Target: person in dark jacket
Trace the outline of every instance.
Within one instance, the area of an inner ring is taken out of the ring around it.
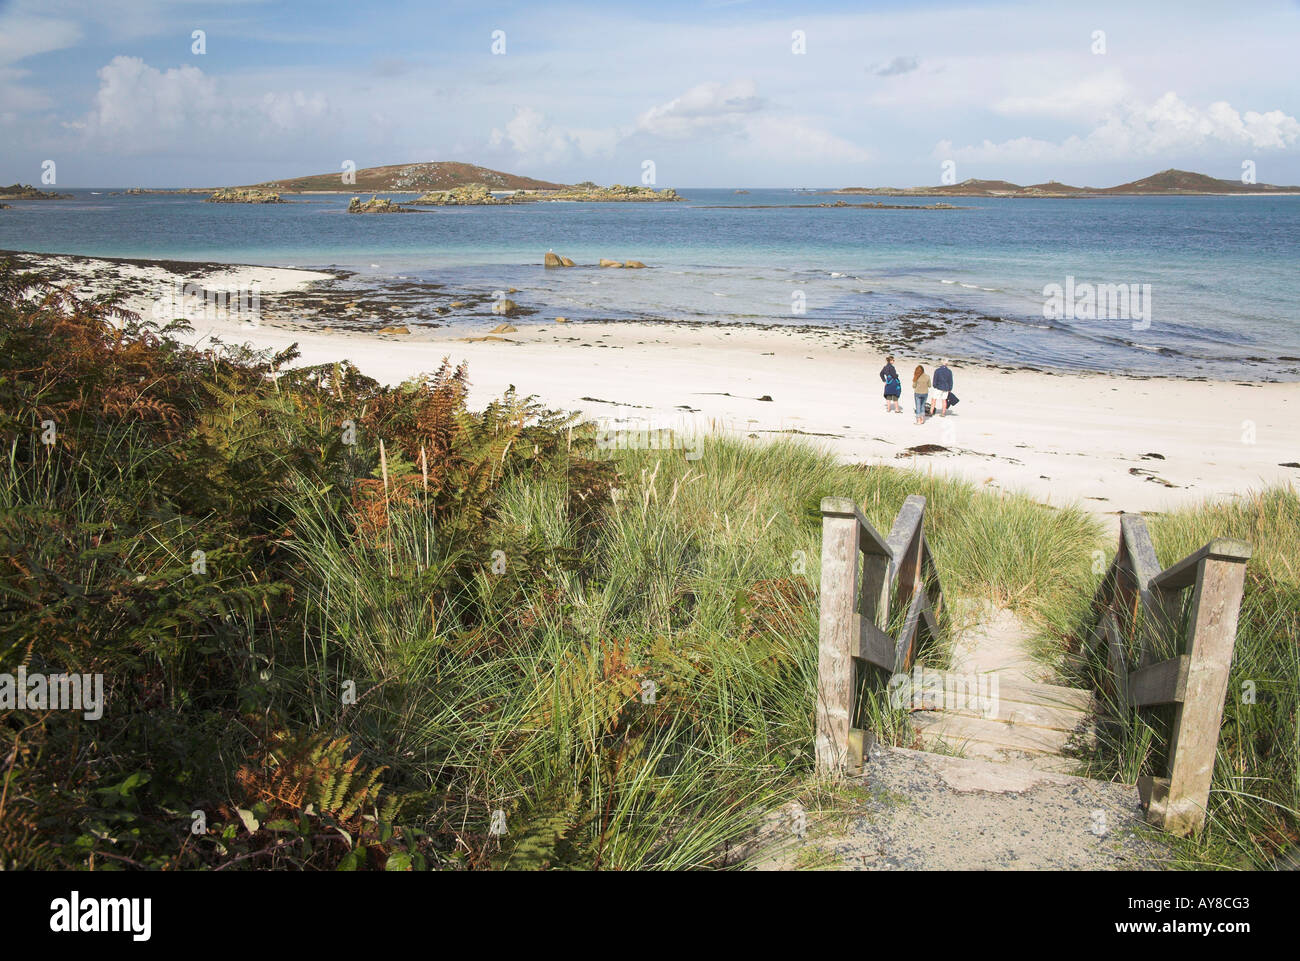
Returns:
[[[948,395],[953,387],[953,375],[948,366],[948,362],[945,358],[933,373],[930,395],[930,403],[933,412],[941,416],[946,416],[948,404]]]
[[[894,365],[894,357],[892,355],[886,357],[886,364],[881,370],[879,375],[884,384],[884,396],[886,404],[886,412],[902,412],[899,400],[901,396],[901,381]]]

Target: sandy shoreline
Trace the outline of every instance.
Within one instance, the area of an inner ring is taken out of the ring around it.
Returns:
[[[950,416],[915,425],[906,384],[903,414],[886,414],[877,372],[884,362],[877,345],[839,331],[647,322],[557,324],[542,313],[509,321],[518,330],[500,339],[467,343],[465,327],[415,326],[407,335],[380,335],[360,324],[341,330],[323,316],[301,321],[302,304],[337,274],[288,268],[112,260],[86,257],[26,255],[65,276],[76,291],[88,294],[121,282],[129,307],[151,317],[155,302],[186,279],[210,289],[258,289],[267,308],[256,325],[208,310],[191,317],[194,332],[182,338],[199,344],[211,337],[277,350],[297,341],[304,365],[349,359],[368,375],[390,384],[436,368],[444,357],[468,364],[472,402],[479,406],[512,385],[554,407],[577,411],[610,427],[732,432],[757,438],[796,435],[829,447],[846,461],[934,470],[1002,490],[1022,490],[1042,501],[1059,505],[1074,502],[1113,521],[1118,511],[1158,511],[1299,479],[1300,447],[1300,384],[1230,382],[1054,372],[956,362],[954,391],[962,401]],[[897,367],[906,376],[919,361],[930,371],[934,360],[897,350]],[[485,327],[498,322],[479,293]],[[425,285],[447,298],[472,296]],[[299,298],[277,308],[277,296]],[[927,453],[910,450],[921,445],[939,445]],[[526,290],[513,297],[526,306]]]

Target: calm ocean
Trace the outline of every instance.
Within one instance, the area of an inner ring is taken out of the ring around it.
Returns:
[[[142,258],[349,268],[368,286],[403,277],[444,283],[453,289],[520,288],[519,303],[576,319],[668,319],[872,328],[887,339],[930,327],[929,351],[1018,365],[1219,378],[1300,379],[1300,197],[1214,197],[1029,200],[953,199],[964,210],[744,209],[745,204],[807,204],[842,199],[787,190],[680,190],[691,202],[672,204],[544,204],[478,208],[429,208],[430,212],[397,216],[348,216],[345,196],[306,196],[280,206],[204,204],[200,195],[125,196],[79,189],[71,201],[21,202],[0,213],[0,249]],[[1143,310],[1125,318],[1044,317],[1045,287],[1068,285],[1137,284]],[[656,269],[640,271],[543,271],[540,261],[548,249],[591,264],[601,257],[641,260]],[[846,197],[920,206],[933,200]]]

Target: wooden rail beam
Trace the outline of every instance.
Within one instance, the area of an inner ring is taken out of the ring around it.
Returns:
[[[853,658],[860,648],[861,626],[856,606],[859,598],[858,556],[861,544],[860,515],[850,500],[827,498],[822,502],[823,516],[820,592],[818,673],[815,752],[816,768],[819,775],[831,776],[843,771],[847,765],[854,693],[855,673]],[[845,511],[838,502],[847,503],[852,510]]]
[[[1135,667],[1142,668],[1152,663],[1171,642],[1176,631],[1182,597],[1154,585],[1161,569],[1144,519],[1140,514],[1125,514],[1120,518],[1125,551],[1135,582],[1135,588],[1139,601],[1140,618]]]
[[[1196,580],[1201,562],[1209,560],[1242,563],[1246,562],[1252,555],[1253,549],[1249,543],[1231,539],[1216,539],[1165,570],[1156,574],[1151,580],[1151,587],[1167,590],[1184,588],[1192,585]]]
[[[872,736],[852,727],[857,680],[855,661],[864,661],[895,673],[908,671],[914,658],[917,634],[923,622],[932,636],[938,632],[938,608],[942,598],[938,574],[923,531],[925,497],[910,495],[905,501],[887,539],[881,537],[851,499],[827,497],[820,502],[823,523],[820,587],[818,675],[815,752],[817,773],[827,776],[860,769],[862,751]],[[907,605],[906,624],[896,640],[886,632],[895,585],[899,586],[899,602]]]
[[[1176,705],[1170,743],[1168,788],[1162,804],[1151,809],[1159,823],[1169,832],[1183,836],[1200,830],[1205,820],[1232,659],[1247,562],[1251,552],[1250,546],[1238,541],[1215,540],[1187,559],[1157,577],[1166,587],[1189,583],[1190,562],[1195,564],[1194,588],[1187,634],[1187,669],[1183,700]]]
[[[1186,684],[1190,660],[1187,655],[1180,655],[1175,658],[1146,666],[1130,673],[1128,677],[1128,706],[1141,707],[1182,702],[1185,698]]]

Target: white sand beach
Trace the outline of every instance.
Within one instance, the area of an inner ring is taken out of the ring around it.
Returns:
[[[1002,369],[953,361],[958,406],[949,416],[917,425],[911,415],[910,371],[919,362],[931,371],[936,359],[897,352],[896,366],[904,377],[903,414],[885,412],[878,371],[885,360],[877,351],[837,346],[837,340],[803,331],[672,323],[568,323],[539,315],[510,322],[518,331],[470,343],[465,328],[413,328],[411,334],[385,335],[301,325],[258,323],[208,316],[193,320],[195,344],[213,337],[277,350],[297,341],[304,365],[349,359],[367,374],[389,384],[436,369],[444,357],[468,364],[473,404],[483,404],[511,385],[553,407],[577,411],[612,428],[667,427],[687,433],[725,431],[761,439],[791,434],[831,448],[846,461],[956,474],[976,484],[1028,493],[1041,501],[1061,505],[1073,502],[1113,520],[1120,511],[1159,511],[1207,499],[1229,498],[1263,486],[1300,480],[1300,447],[1300,384],[1215,382]],[[202,275],[205,288],[246,288],[255,282],[266,294],[303,288],[330,275],[287,268],[229,267]],[[169,290],[176,278],[163,269],[87,258],[51,258],[87,294],[116,273],[128,272],[147,289]],[[134,293],[127,305],[146,314],[153,309],[148,294]],[[482,335],[496,322],[484,309]],[[946,450],[910,451],[920,445],[938,445]],[[527,290],[511,296],[526,305]]]

